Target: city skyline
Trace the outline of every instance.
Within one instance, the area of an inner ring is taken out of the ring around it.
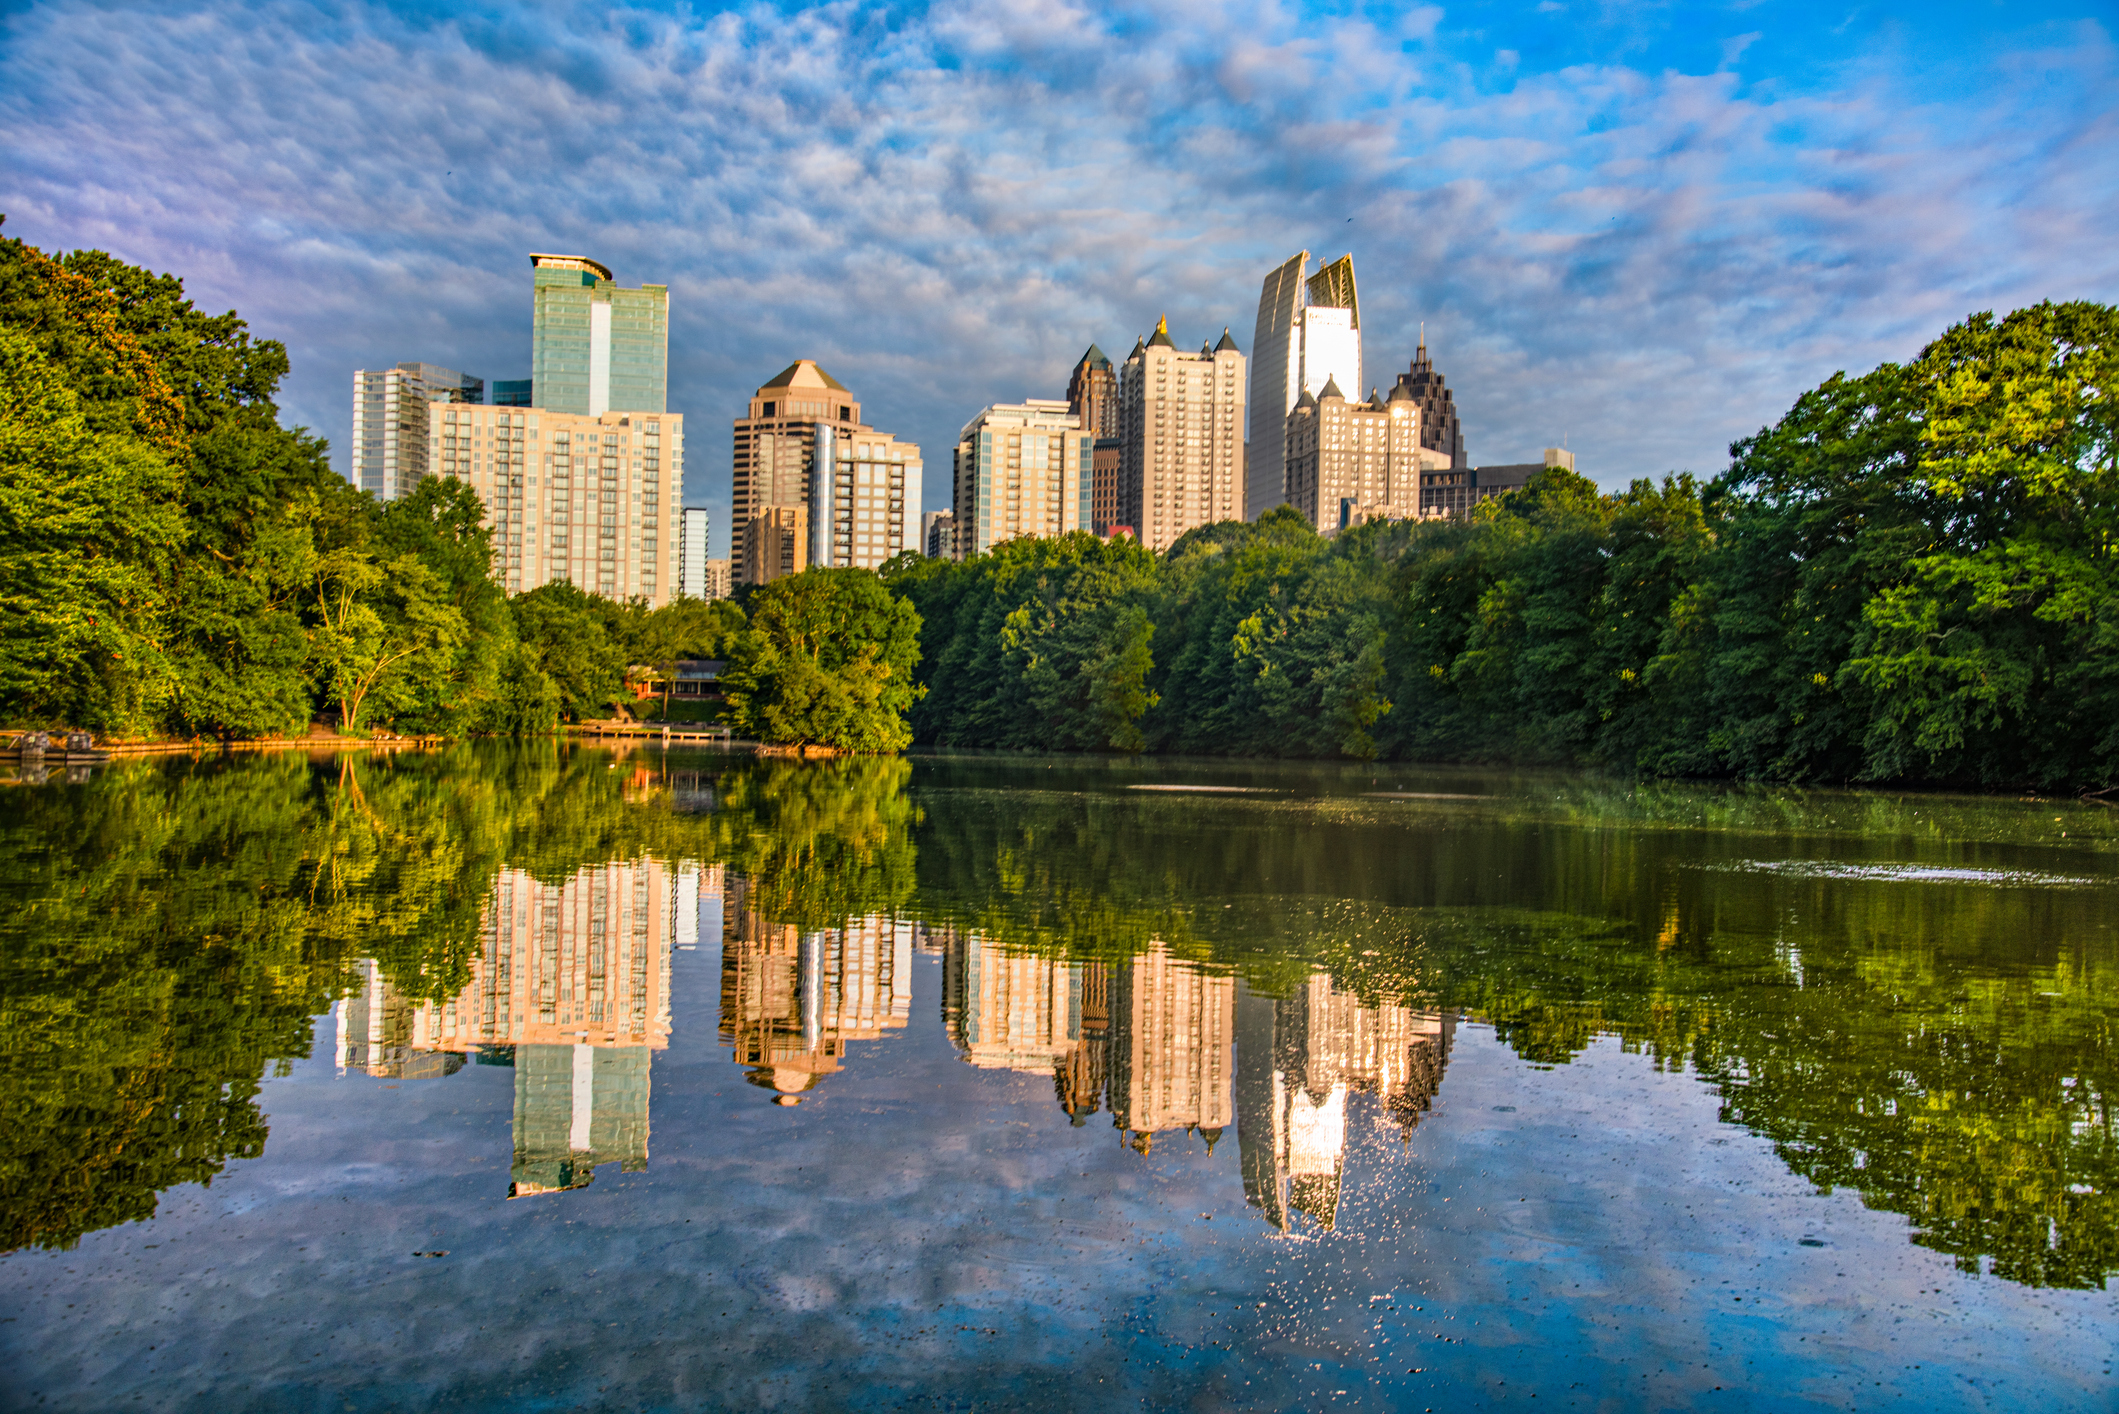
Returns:
[[[302,10],[209,2],[180,15],[141,11],[115,34],[94,6],[42,2],[20,12],[0,63],[10,161],[0,183],[7,232],[52,250],[92,247],[183,277],[203,310],[233,309],[292,355],[282,415],[327,437],[341,469],[351,456],[347,375],[412,356],[508,382],[528,372],[532,345],[515,297],[524,251],[578,251],[670,292],[669,409],[718,420],[773,366],[815,356],[921,445],[940,448],[973,408],[1035,390],[1055,397],[1089,341],[1116,355],[1165,313],[1183,329],[1246,329],[1261,273],[1298,248],[1355,254],[1370,365],[1404,368],[1421,324],[1464,409],[1466,442],[1481,461],[1523,463],[1564,440],[1607,487],[1669,470],[1718,471],[1727,450],[1834,371],[1901,359],[1972,311],[2119,293],[2113,128],[2119,64],[2108,15],[2081,5],[1747,11],[1240,8],[1209,28],[1164,12],[1086,14],[1060,38],[1006,9],[980,18],[926,5],[896,15],[887,44],[865,16],[815,8],[769,24],[732,13],[613,15],[522,6],[417,17],[358,1],[321,26]],[[728,448],[709,438],[684,492],[727,535]],[[947,500],[935,475],[922,510]]]

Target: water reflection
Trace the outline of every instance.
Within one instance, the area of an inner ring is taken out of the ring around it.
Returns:
[[[266,1151],[260,1081],[308,1051],[311,1016],[336,1009],[325,1035],[349,1074],[448,1083],[469,1065],[513,1068],[513,1197],[580,1189],[600,1164],[647,1165],[658,1056],[672,1044],[672,954],[700,948],[700,901],[720,901],[718,1045],[752,1083],[790,1107],[936,1024],[973,1070],[1049,1079],[1055,1128],[1103,1123],[1147,1162],[1180,1145],[1230,1169],[1264,1229],[1311,1238],[1345,1223],[1349,1158],[1368,1139],[1401,1140],[1431,1111],[1465,1020],[1484,1026],[1532,1066],[1567,1066],[1603,1037],[1715,1088],[1725,1120],[1768,1138],[1788,1171],[1907,1217],[1911,1237],[1974,1270],[2033,1285],[2098,1286],[2119,1267],[2113,1019],[2119,1012],[2110,813],[2057,807],[1488,780],[1429,782],[1225,773],[1244,795],[1135,792],[1119,767],[883,762],[694,761],[536,749],[463,751],[369,762],[290,759],[144,763],[14,790],[0,836],[0,974],[10,1022],[0,1035],[0,1242],[45,1247],[154,1214],[157,1194]],[[939,963],[939,1009],[915,1014],[915,974]]]
[[[721,1039],[752,1083],[772,1091],[775,1103],[791,1106],[842,1066],[849,1042],[879,1038],[909,1022],[914,924],[879,916],[851,919],[835,927],[803,929],[794,923],[774,921],[752,907],[756,892],[745,877],[731,873],[724,892],[721,979]]]

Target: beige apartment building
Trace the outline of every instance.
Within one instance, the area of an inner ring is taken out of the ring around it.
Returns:
[[[1177,348],[1162,320],[1153,336],[1137,344],[1120,369],[1119,383],[1120,486],[1119,514],[1148,548],[1160,552],[1195,527],[1242,517],[1244,508],[1246,363],[1226,329],[1218,344],[1190,355]]]
[[[1395,387],[1388,402],[1374,392],[1367,401],[1348,401],[1335,380],[1328,380],[1318,397],[1304,390],[1285,421],[1286,498],[1325,535],[1370,519],[1400,519],[1420,515],[1424,470],[1444,462],[1442,453],[1422,447],[1419,404],[1403,383]]]
[[[609,412],[593,417],[533,408],[448,405],[432,409],[430,463],[439,473],[465,479],[481,497],[493,536],[496,579],[513,594],[561,580],[616,600],[640,597],[659,608],[676,594],[681,556],[675,519],[683,466],[682,415]]]
[[[1077,413],[1064,400],[1034,399],[1022,403],[989,406],[963,427],[955,452],[953,517],[956,556],[964,559],[1021,536],[1051,537],[1091,527],[1094,434],[1081,428]]]
[[[1157,940],[1146,953],[1113,970],[1108,1103],[1116,1126],[1134,1134],[1133,1145],[1145,1154],[1157,1131],[1196,1128],[1211,1146],[1235,1119],[1232,1050],[1235,1034],[1236,983],[1233,977],[1206,972],[1195,964],[1174,956]]]

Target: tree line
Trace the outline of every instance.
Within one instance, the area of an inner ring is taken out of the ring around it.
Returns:
[[[901,556],[883,571],[813,570],[718,603],[611,602],[560,582],[511,597],[494,582],[483,506],[464,483],[438,477],[385,504],[331,471],[322,440],[279,425],[274,393],[289,367],[284,347],[192,306],[180,282],[87,250],[55,258],[0,240],[0,725],[69,725],[109,735],[252,737],[300,733],[315,716],[412,733],[537,735],[632,699],[626,683],[685,658],[726,658],[724,720],[760,740],[873,752],[922,745],[1005,749],[1536,762],[1686,776],[2100,788],[2119,779],[2119,494],[2111,305],[2055,303],[1959,323],[1906,363],[1826,380],[1772,426],[1734,444],[1728,469],[1706,481],[1680,474],[1611,493],[1558,468],[1459,520],[1374,523],[1325,539],[1292,510],[1195,529],[1160,557],[1127,540],[1021,539],[960,563]]]
[[[1192,530],[1164,555],[1086,535],[1012,542],[961,563],[898,560],[888,578],[923,620],[914,739],[939,746],[1576,764],[1684,776],[2093,788],[2119,781],[2119,472],[2114,370],[2119,310],[2080,301],[1972,317],[1907,362],[1826,380],[1772,426],[1734,444],[1728,469],[1706,482],[1683,474],[1609,493],[1559,468],[1459,520],[1370,523],[1324,539],[1293,509]]]

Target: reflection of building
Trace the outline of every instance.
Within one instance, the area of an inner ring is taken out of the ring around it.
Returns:
[[[1108,1100],[1115,1127],[1131,1133],[1133,1146],[1148,1153],[1156,1131],[1197,1128],[1211,1147],[1234,1115],[1228,1050],[1234,1034],[1234,979],[1205,973],[1157,946],[1125,963],[1075,962],[1005,949],[977,936],[941,930],[925,936],[942,943],[944,1020],[952,1039],[971,1065],[1052,1075],[1059,1104],[1077,1126]]]
[[[1239,1007],[1238,1069],[1239,1141],[1247,1200],[1277,1229],[1288,1230],[1292,1212],[1301,1212],[1327,1230],[1335,1222],[1346,1143],[1347,1103],[1351,1091],[1379,1094],[1386,1114],[1406,1130],[1417,1124],[1438,1089],[1453,1033],[1454,1017],[1397,1006],[1369,1007],[1333,987],[1329,975],[1319,971],[1292,997],[1278,1001],[1246,994]]]
[[[381,1079],[437,1079],[457,1072],[465,1062],[462,1053],[414,1047],[414,1034],[423,1009],[399,995],[395,987],[384,981],[376,961],[363,958],[355,964],[360,978],[354,990],[334,1007],[336,1026],[335,1064],[339,1071],[359,1070]]]
[[[370,961],[365,987],[340,1005],[338,1064],[408,1078],[454,1073],[474,1049],[481,1064],[513,1065],[516,1083],[514,1197],[587,1184],[596,1165],[616,1159],[636,1168],[647,1162],[650,1053],[668,1043],[670,948],[687,923],[696,932],[698,866],[648,860],[585,867],[559,884],[544,884],[522,870],[503,871],[493,888],[469,985],[446,1001],[413,1003],[397,997]]]
[[[849,1041],[876,1038],[909,1022],[913,924],[877,917],[849,920],[843,927],[806,932],[768,920],[750,908],[748,881],[731,873],[724,891],[721,1011],[721,1040],[732,1047],[734,1061],[750,1068],[750,1081],[776,1092],[776,1103],[794,1104],[825,1075],[838,1071]]]
[[[1158,1130],[1198,1128],[1211,1146],[1234,1117],[1230,1048],[1235,1036],[1235,979],[1206,973],[1158,945],[1115,970],[1111,988],[1111,1039],[1109,1102],[1116,1126],[1135,1133],[1135,1146],[1145,1153]]]

